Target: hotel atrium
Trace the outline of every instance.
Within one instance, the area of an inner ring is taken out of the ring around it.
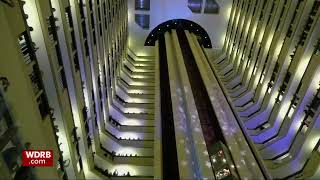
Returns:
[[[320,179],[320,0],[0,0],[0,179],[28,180],[39,179],[75,179],[156,180],[201,179],[205,180],[236,179],[250,180],[261,179]],[[53,166],[43,167],[39,164],[24,167],[22,153],[27,150],[51,150],[53,154]]]

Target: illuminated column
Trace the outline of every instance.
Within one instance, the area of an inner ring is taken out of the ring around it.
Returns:
[[[170,85],[170,92],[173,116],[173,123],[175,136],[177,156],[179,171],[180,179],[201,178],[210,178],[214,177],[211,163],[209,157],[209,153],[206,146],[206,142],[204,138],[203,133],[193,95],[187,72],[185,65],[183,53],[180,44],[176,31],[177,30],[171,30],[171,32],[167,32],[164,34],[165,38],[165,42],[166,56],[168,64],[168,73]],[[167,120],[165,117],[161,117],[163,122]],[[160,43],[159,48],[163,48]],[[162,141],[165,141],[164,136]],[[166,144],[162,143],[163,147]],[[159,61],[163,60],[161,57]],[[162,128],[166,128],[164,125]],[[166,157],[166,154],[162,155]]]
[[[236,8],[237,1],[234,1],[232,7],[230,7],[229,18],[228,26],[227,29],[224,41],[224,45],[222,51],[223,49],[223,53],[227,52],[226,51],[230,40],[229,41],[230,37],[232,28],[232,23],[234,19],[235,10],[237,7]]]
[[[246,46],[247,41],[242,40],[245,39],[247,39],[250,34],[251,33],[248,33],[252,20],[254,20],[254,11],[257,7],[260,1],[259,0],[253,1],[249,4],[250,7],[244,19],[244,28],[241,33],[243,35],[238,37],[240,45],[240,46],[237,53],[235,63],[233,63],[233,68],[232,73],[228,73],[229,78],[230,77],[234,77],[237,74],[239,65],[243,57],[243,56]]]
[[[185,138],[186,136],[184,127],[185,123],[185,117],[184,110],[179,101],[180,98],[182,98],[181,91],[182,90],[180,77],[179,77],[177,69],[177,64],[172,39],[170,32],[167,32],[164,34],[165,38],[166,53],[168,65],[168,70],[170,83],[170,87],[172,106],[175,134],[177,154],[179,173],[181,179],[190,179],[193,177],[193,173],[190,156],[187,154],[186,150],[188,150],[187,146],[187,142]]]
[[[275,38],[276,26],[279,19],[280,13],[283,9],[284,3],[285,2],[281,1],[275,6],[274,6],[277,10],[274,16],[268,15],[270,22],[271,23],[267,24],[266,24],[263,36],[261,36],[261,41],[260,48],[257,55],[255,60],[255,64],[253,66],[253,70],[251,75],[249,75],[247,90],[242,94],[239,97],[235,98],[241,105],[246,104],[251,101],[254,96],[254,93],[258,84],[258,82],[262,79],[261,75],[264,68],[265,67],[266,67],[265,63],[266,59],[268,59],[269,55],[271,56],[272,51],[270,50],[271,48],[271,43],[273,45],[277,38],[276,36]],[[235,86],[240,82],[235,82],[237,83],[231,84],[231,88]]]
[[[303,133],[306,133],[306,130],[311,129],[309,122],[315,121],[311,117],[306,114],[305,107],[311,105],[313,103],[309,101],[316,97],[320,87],[319,83],[320,75],[320,59],[319,55],[314,54],[311,60],[308,68],[306,72],[309,76],[304,76],[302,80],[301,86],[298,91],[294,95],[294,97],[290,104],[290,107],[286,116],[283,124],[284,128],[279,131],[279,136],[272,139],[274,140],[266,144],[267,146],[261,150],[261,156],[265,159],[272,157],[276,157],[278,155],[283,153],[289,149],[295,149],[295,147],[291,147],[291,143],[292,143],[301,126],[305,126],[301,129]],[[296,145],[296,148],[300,148],[300,145]]]
[[[236,9],[235,14],[232,24],[233,28],[234,27],[237,27],[239,18],[240,17],[240,13],[243,12],[241,7],[243,7],[244,0],[239,0],[238,3],[238,7]],[[236,28],[234,28],[234,29],[230,38],[232,44],[228,47],[227,51],[227,55],[228,59],[230,58],[232,51],[233,49],[234,51],[234,45],[235,47],[234,41],[236,34]]]
[[[196,172],[198,172],[198,177],[204,178],[211,178],[214,176],[211,165],[210,160],[208,155],[209,153],[206,146],[204,137],[200,122],[198,113],[197,108],[195,102],[193,98],[193,94],[191,86],[189,80],[187,70],[185,66],[184,59],[177,34],[176,30],[172,30],[171,34],[174,48],[176,56],[176,67],[181,80],[181,89],[183,101],[180,100],[181,106],[184,105],[185,112],[185,125],[186,129],[185,131],[186,141],[188,145],[189,150],[192,155],[192,162],[196,164],[197,167],[193,167]],[[192,139],[193,141],[188,140]],[[182,119],[179,120],[182,121]]]
[[[1,59],[0,64],[1,79],[0,88],[1,133],[0,137],[1,141],[1,165],[0,170],[1,172],[0,179],[20,179],[24,177],[37,178],[42,179],[46,178],[51,179],[57,179],[60,175],[57,170],[57,161],[59,157],[54,155],[53,160],[53,165],[51,168],[33,167],[22,167],[21,151],[29,149],[38,150],[51,150],[55,153],[58,153],[58,145],[53,125],[54,118],[52,116],[52,112],[47,102],[48,98],[45,90],[41,72],[39,70],[39,61],[42,60],[38,58],[35,53],[37,45],[32,43],[30,32],[31,29],[26,20],[28,16],[31,21],[38,21],[32,16],[25,13],[23,8],[28,8],[24,2],[20,1],[11,1],[12,7],[5,3],[0,2],[0,26],[2,27],[0,37],[1,41],[0,48]],[[28,0],[28,5],[31,5]]]
[[[224,132],[224,135],[226,142],[233,157],[233,160],[237,168],[240,178],[263,178],[263,176],[260,169],[257,165],[257,161],[253,155],[245,138],[241,133],[235,133],[241,131],[241,129],[237,123],[235,118],[232,114],[231,110],[225,99],[220,97],[221,95],[217,93],[216,89],[220,88],[217,83],[218,83],[214,76],[207,59],[195,35],[185,31],[187,38],[195,60],[200,72],[210,99],[211,103],[213,107],[216,111],[217,118],[221,127],[225,130],[233,129],[233,131],[228,132]],[[241,150],[244,153],[240,156],[238,155]],[[217,112],[223,108],[223,112]],[[241,164],[245,164],[245,166],[239,165]]]
[[[162,129],[161,122],[161,111],[160,107],[161,105],[160,82],[159,55],[159,43],[157,40],[155,47],[155,93],[154,98],[155,96],[154,103],[155,101],[154,106],[155,107],[154,112],[154,124],[155,122],[154,128],[155,126],[154,133],[154,179],[163,179],[162,176],[162,142],[161,144],[162,140],[161,127]]]
[[[242,30],[244,22],[244,20],[245,18],[247,22],[248,20],[247,15],[249,10],[248,9],[250,4],[254,4],[254,2],[250,1],[245,1],[243,5],[243,7],[240,13],[239,18],[237,21],[239,22],[236,27],[237,27],[237,33],[241,33],[242,35]],[[240,50],[240,36],[236,36],[235,39],[235,47],[231,54],[229,58],[230,63],[231,63],[227,69],[231,69],[234,63],[236,56]]]
[[[63,67],[65,68],[65,72],[68,92],[72,111],[73,121],[70,125],[70,127],[73,122],[75,128],[69,127],[67,131],[70,137],[71,143],[69,140],[69,144],[74,142],[79,148],[79,156],[76,149],[74,152],[74,159],[76,162],[75,168],[79,178],[84,178],[85,174],[87,174],[89,169],[87,161],[87,154],[88,150],[87,141],[85,134],[83,111],[85,105],[82,88],[82,80],[80,74],[79,58],[82,54],[80,47],[77,47],[77,42],[76,38],[79,38],[78,33],[75,33],[74,27],[76,23],[72,23],[78,19],[73,18],[72,11],[69,3],[62,2],[59,0],[52,0],[52,6],[56,9],[55,16],[58,20],[56,25],[60,27],[57,32],[60,45],[61,55],[62,53]]]
[[[72,148],[68,142],[72,140],[69,137],[67,129],[72,127],[68,126],[67,122],[71,113],[69,102],[64,100],[68,98],[65,92],[65,87],[61,87],[61,83],[60,83],[58,78],[66,78],[61,76],[61,72],[64,70],[58,59],[59,54],[52,50],[54,46],[58,48],[58,41],[54,39],[50,39],[50,36],[54,36],[53,34],[55,30],[52,26],[52,31],[48,31],[48,26],[53,24],[48,24],[48,22],[44,22],[45,18],[51,17],[51,11],[49,1],[45,1],[39,5],[36,1],[31,0],[26,2],[24,6],[24,12],[30,17],[26,20],[29,26],[33,27],[33,31],[30,33],[33,41],[40,47],[36,52],[36,56],[40,59],[39,66],[43,73],[43,77],[45,90],[48,96],[50,107],[54,109],[54,115],[55,119],[54,124],[57,128],[59,132],[54,133],[58,136],[59,149],[64,153],[61,153],[62,159],[70,164],[64,168],[66,172],[68,177],[72,178],[76,178],[75,169],[75,165],[76,163],[72,155],[74,152],[71,150]],[[54,153],[55,157],[59,157],[60,153],[58,151]]]
[[[306,72],[308,65],[313,54],[315,49],[314,44],[318,43],[317,42],[318,35],[320,32],[320,21],[319,19],[313,24],[314,28],[307,38],[306,37],[307,41],[303,44],[299,43],[297,47],[296,53],[292,60],[285,76],[284,81],[281,86],[280,89],[277,102],[273,108],[268,122],[270,126],[266,128],[259,133],[252,134],[253,141],[257,143],[263,142],[269,140],[273,137],[278,134],[278,132],[289,109],[291,100],[301,81],[301,79]]]

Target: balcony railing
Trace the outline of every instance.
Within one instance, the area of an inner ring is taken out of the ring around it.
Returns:
[[[55,21],[58,19],[56,18],[52,15],[48,17],[47,20],[48,29],[49,33],[49,38],[50,36],[51,41],[57,41],[58,39],[57,34],[56,32],[58,28],[55,23]]]
[[[32,85],[35,96],[36,95],[42,90],[40,79],[37,75],[35,71],[33,71],[29,76],[31,80]]]
[[[34,51],[32,46],[34,45],[32,43],[28,37],[26,30],[25,32],[23,32],[19,38],[19,41],[20,49],[22,53],[24,58],[24,62],[27,64],[31,63],[35,58],[34,54],[33,50]]]
[[[69,6],[65,8],[65,12],[66,20],[70,28],[73,28],[73,23],[72,18],[71,7]]]

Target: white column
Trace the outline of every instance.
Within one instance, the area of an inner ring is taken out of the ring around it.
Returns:
[[[186,132],[186,137],[190,138],[190,141],[188,143],[190,150],[192,153],[192,157],[194,161],[197,161],[193,168],[198,172],[197,177],[213,179],[214,177],[212,166],[209,157],[200,121],[193,94],[189,80],[187,70],[185,66],[184,60],[181,48],[179,42],[176,30],[172,30],[172,34],[173,44],[176,56],[177,68],[178,72],[180,76],[181,82],[183,102],[185,107],[186,111],[185,112],[186,116],[185,123],[187,129]]]
[[[241,132],[240,126],[238,125],[230,107],[219,85],[217,80],[214,76],[206,57],[199,44],[195,35],[185,31],[188,40],[193,54],[203,80],[205,85],[213,107],[227,144],[226,144],[230,151],[238,172],[241,179],[264,179],[260,169],[254,157],[244,136]]]
[[[155,106],[154,113],[154,128],[155,126],[154,133],[154,179],[162,179],[162,134],[161,128],[162,130],[161,121],[161,100],[160,95],[161,97],[160,90],[160,77],[159,56],[159,43],[157,40],[155,47],[155,83],[154,108]]]
[[[187,146],[186,136],[185,131],[185,108],[179,103],[179,99],[182,99],[182,94],[181,96],[182,89],[180,84],[181,80],[178,74],[175,53],[173,47],[172,38],[170,32],[165,32],[165,40],[167,56],[168,68],[169,77],[170,81],[170,87],[172,103],[172,107],[174,123],[176,143],[177,154],[179,171],[180,179],[192,179],[193,177],[192,161],[190,155],[188,154],[189,150]]]

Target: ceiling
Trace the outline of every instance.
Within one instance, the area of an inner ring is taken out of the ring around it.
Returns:
[[[148,47],[144,46],[145,41],[150,33],[155,27],[164,22],[173,19],[185,19],[193,21],[200,25],[207,31],[212,43],[213,49],[220,49],[222,48],[232,4],[232,0],[128,0],[129,26],[129,40],[128,42],[130,50],[133,51],[136,56],[154,56],[154,47]],[[140,10],[136,10],[136,6],[143,8]],[[219,8],[219,13],[216,8],[217,3]],[[150,7],[148,5],[150,1]]]

